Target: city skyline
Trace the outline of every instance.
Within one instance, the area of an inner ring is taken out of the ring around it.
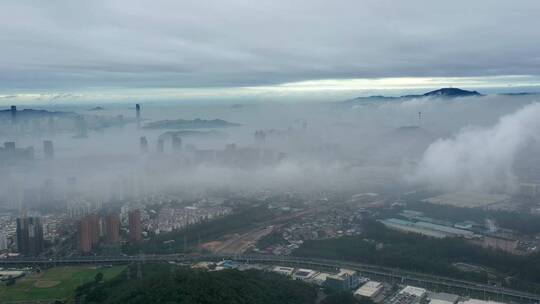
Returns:
[[[540,30],[540,2],[536,0],[499,1],[283,0],[155,0],[62,1],[8,0],[0,3],[0,290],[1,304],[31,303],[140,304],[165,303],[204,304],[540,304]]]

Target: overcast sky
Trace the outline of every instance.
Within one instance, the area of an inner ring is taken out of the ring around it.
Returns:
[[[103,89],[109,92],[165,88],[174,90],[187,88],[197,92],[215,92],[216,88],[231,90],[260,88],[281,90],[299,83],[301,87],[331,80],[334,88],[357,86],[360,91],[373,78],[391,78],[375,83],[384,90],[386,83],[408,86],[407,80],[434,79],[457,84],[472,78],[488,86],[494,78],[494,85],[535,86],[540,72],[540,0],[510,1],[485,0],[419,1],[353,0],[325,1],[313,0],[155,1],[120,0],[64,1],[41,1],[7,0],[0,3],[0,92],[5,94],[30,92],[85,92]],[[520,74],[525,77],[507,77]]]

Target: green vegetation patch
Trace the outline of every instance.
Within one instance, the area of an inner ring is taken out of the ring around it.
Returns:
[[[124,304],[172,303],[185,304],[197,303],[214,304],[230,303],[241,304],[273,304],[277,303],[290,304],[314,304],[317,296],[317,287],[298,281],[294,281],[278,274],[253,270],[244,271],[228,270],[210,272],[185,268],[179,268],[173,265],[153,263],[142,266],[142,279],[135,278],[127,279],[128,275],[121,275],[110,281],[101,284],[89,283],[78,289],[79,296],[84,299],[85,303]],[[135,266],[128,270],[134,274],[137,270]]]
[[[270,246],[281,244],[279,245],[284,245],[288,243],[283,237],[281,232],[279,231],[274,231],[260,239],[257,243],[257,247],[264,249]]]
[[[69,299],[74,297],[76,288],[81,285],[93,281],[98,273],[102,272],[105,280],[110,280],[119,274],[126,266],[115,266],[108,268],[77,266],[67,266],[65,267],[56,267],[41,271],[41,273],[37,273],[31,274],[17,280],[15,284],[11,286],[0,285],[0,303],[6,303],[18,301],[27,301],[31,300],[35,301],[39,300],[44,301]]]

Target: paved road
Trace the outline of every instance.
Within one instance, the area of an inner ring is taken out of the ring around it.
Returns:
[[[497,296],[502,296],[519,300],[540,303],[540,295],[468,281],[414,272],[391,268],[359,263],[320,259],[283,256],[255,255],[226,255],[222,254],[204,255],[190,255],[177,254],[173,255],[151,255],[117,256],[74,257],[68,258],[54,259],[32,258],[16,258],[0,259],[0,266],[29,265],[27,266],[46,265],[92,264],[126,263],[160,261],[191,262],[214,260],[212,261],[227,259],[241,262],[289,265],[308,267],[333,269],[342,268],[349,268],[359,271],[363,274],[381,276],[405,282],[415,282],[425,285],[434,285],[463,290],[469,292],[488,293]]]

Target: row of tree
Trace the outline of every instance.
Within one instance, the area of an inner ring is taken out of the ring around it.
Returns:
[[[123,273],[113,280],[102,282],[97,280],[77,288],[77,298],[85,303],[123,304],[130,303],[136,304],[161,303],[168,303],[191,304],[195,303],[206,304],[230,303],[241,304],[273,304],[277,303],[292,304],[314,304],[317,297],[317,287],[298,281],[294,281],[277,274],[253,270],[244,271],[228,270],[211,272],[178,267],[165,264],[147,264],[142,266],[142,278],[138,279],[134,278],[130,279]],[[140,271],[134,266],[125,270],[133,272]]]

